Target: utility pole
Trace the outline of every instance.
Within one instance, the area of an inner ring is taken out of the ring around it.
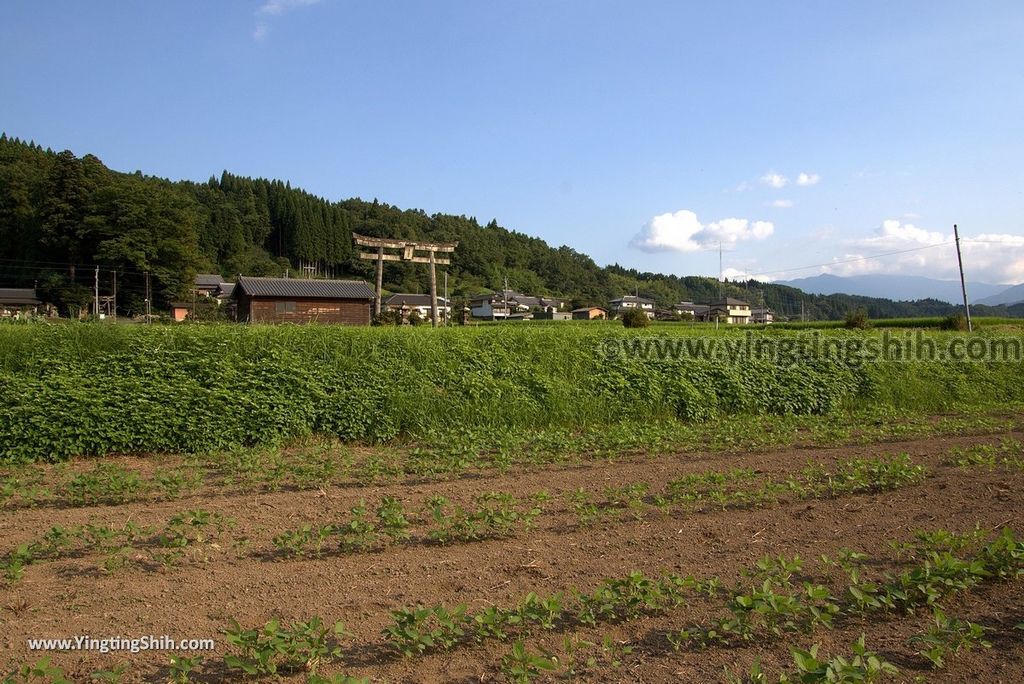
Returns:
[[[960,244],[960,240],[958,232],[958,226],[954,223],[954,230],[956,249],[958,261],[962,292],[963,299],[966,315],[968,331],[972,333],[972,325],[964,273]]]
[[[444,308],[445,312],[444,317],[444,325],[447,327],[450,314],[451,310],[448,295],[448,275],[447,270],[444,273]]]
[[[505,320],[507,320],[509,315],[508,302],[508,281],[507,276],[504,278],[503,301],[503,308],[505,315]]]
[[[94,314],[96,319],[98,320],[100,316],[99,289],[99,268],[98,265],[95,269],[94,284]]]
[[[144,274],[145,278],[145,323],[151,323],[151,288],[149,272],[147,270]]]
[[[117,303],[117,288],[116,269],[112,271],[112,289],[111,310],[112,318],[116,321],[117,317],[117,313],[116,309]]]
[[[718,290],[718,297],[721,301],[722,297],[722,292],[723,286],[722,287],[723,268],[722,247],[722,243],[723,242],[719,241],[719,267]]]

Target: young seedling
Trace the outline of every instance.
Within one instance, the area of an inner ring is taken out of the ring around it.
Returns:
[[[169,668],[169,680],[171,684],[188,684],[191,680],[191,675],[202,666],[203,659],[199,657],[171,656]]]
[[[924,646],[918,653],[930,661],[934,669],[943,669],[947,658],[964,650],[969,650],[976,646],[987,648],[991,647],[991,643],[984,639],[985,628],[975,623],[947,617],[943,611],[936,607],[933,612],[933,624],[927,633],[913,637],[911,641]]]
[[[542,672],[549,672],[554,671],[558,668],[557,659],[548,655],[536,654],[527,650],[521,640],[513,643],[512,652],[502,658],[501,669],[507,680],[516,684],[528,684],[540,676]]]

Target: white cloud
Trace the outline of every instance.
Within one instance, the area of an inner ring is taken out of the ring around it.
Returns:
[[[293,9],[317,4],[320,0],[266,0],[262,6],[257,10],[257,14],[272,15],[281,15]]]
[[[253,39],[257,41],[263,40],[269,34],[269,18],[280,16],[294,9],[311,6],[321,1],[319,0],[267,0],[255,11],[257,22],[253,34]]]
[[[788,199],[776,199],[769,203],[769,206],[776,208],[789,208],[794,205],[793,201]]]
[[[730,267],[724,269],[722,273],[722,278],[729,280],[746,280],[750,278],[750,276],[747,272],[734,268]]]
[[[759,179],[764,184],[776,189],[784,187],[789,184],[789,180],[786,176],[773,172],[768,172]]]
[[[631,241],[631,246],[649,252],[673,251],[682,252],[690,252],[715,247],[720,243],[724,246],[732,246],[741,241],[752,240],[763,240],[774,233],[774,225],[769,221],[751,221],[739,218],[728,218],[707,224],[702,224],[695,213],[689,210],[680,210],[673,213],[666,213],[653,217]]]
[[[823,268],[823,272],[844,276],[880,273],[915,275],[952,280],[959,277],[952,232],[931,231],[896,219],[888,219],[869,237],[844,241],[845,253],[833,259],[834,264]],[[961,248],[968,279],[999,283],[1014,283],[1024,281],[1024,236],[1005,234],[982,234],[975,237],[967,237],[962,233]],[[900,252],[879,258],[869,258],[893,252]]]
[[[797,186],[810,186],[818,184],[820,181],[820,175],[815,173],[803,173],[803,172],[798,175],[796,182]]]

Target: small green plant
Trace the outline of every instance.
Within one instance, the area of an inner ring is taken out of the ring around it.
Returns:
[[[396,497],[384,496],[378,506],[376,513],[378,525],[382,533],[390,537],[393,542],[406,541],[410,536],[409,528],[410,524],[405,515],[402,504]]]
[[[947,617],[943,611],[936,607],[933,612],[933,624],[927,633],[913,637],[912,641],[924,647],[918,653],[927,659],[935,669],[944,668],[946,659],[952,654],[956,654],[963,650],[969,650],[976,646],[990,648],[992,644],[984,639],[985,629],[976,623]]]
[[[490,606],[474,614],[472,619],[475,625],[477,640],[492,639],[505,640],[510,632],[522,624],[523,618],[516,610],[505,610],[495,606]]]
[[[334,529],[340,540],[340,546],[342,550],[348,552],[363,551],[371,548],[376,545],[378,538],[375,525],[368,518],[368,513],[365,504],[361,499],[358,505],[350,509],[351,518],[348,522],[336,525]]]
[[[562,600],[563,596],[561,592],[545,598],[533,592],[529,592],[520,603],[517,609],[517,613],[522,623],[533,623],[546,630],[554,629],[556,623],[563,614]]]
[[[152,477],[152,488],[157,491],[162,498],[168,500],[179,498],[188,492],[195,490],[202,483],[202,477],[200,473],[183,468],[179,468],[172,470],[156,470]]]
[[[838,656],[826,661],[818,659],[819,646],[815,643],[809,650],[793,649],[792,653],[796,669],[795,676],[783,675],[780,679],[780,684],[787,684],[791,682],[799,682],[803,684],[828,683],[863,683],[868,684],[878,681],[887,675],[898,675],[899,671],[894,666],[866,648],[864,634],[852,646],[853,655],[849,658]]]
[[[75,475],[63,485],[62,489],[65,497],[74,505],[92,505],[102,503],[120,504],[135,500],[145,492],[145,484],[138,474],[115,464],[99,462],[92,471]]]
[[[518,684],[528,684],[540,676],[542,672],[552,672],[558,668],[557,659],[547,655],[533,653],[527,650],[522,641],[517,641],[513,644],[511,652],[502,658],[501,665],[501,671],[509,681]]]
[[[337,532],[336,526],[329,524],[318,526],[305,525],[296,530],[290,530],[283,532],[272,539],[273,545],[280,551],[293,557],[311,556],[318,557],[322,555],[324,543]]]
[[[418,606],[414,608],[392,611],[394,624],[385,628],[383,632],[394,647],[406,657],[412,657],[423,653],[429,649],[438,648],[448,649],[455,645],[464,635],[463,627],[468,621],[465,604],[460,604],[450,611],[442,605],[431,607]]]
[[[62,669],[52,664],[51,658],[47,656],[32,664],[24,664],[14,673],[8,676],[3,680],[3,684],[72,684],[71,680],[67,679]]]
[[[203,659],[199,657],[171,656],[169,667],[169,680],[171,684],[188,684],[191,680],[191,675],[202,666]]]
[[[224,656],[224,663],[229,668],[250,675],[270,675],[301,670],[314,672],[323,660],[329,659],[334,660],[341,657],[341,648],[337,644],[338,639],[349,635],[342,622],[337,622],[329,629],[318,616],[304,622],[297,622],[285,629],[278,620],[271,620],[259,629],[242,629],[238,622],[233,619],[231,626],[224,631],[227,642],[239,651],[238,655],[231,654]]]
[[[123,680],[129,668],[128,663],[121,663],[112,668],[98,671],[92,673],[91,678],[93,682],[103,684],[120,684]]]
[[[580,526],[588,529],[600,516],[600,509],[592,500],[590,495],[584,488],[579,488],[567,495],[568,501],[571,508],[576,515]]]

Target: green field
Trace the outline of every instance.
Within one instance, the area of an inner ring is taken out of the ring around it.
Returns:
[[[645,340],[740,339],[751,330],[663,325],[637,332],[614,325],[511,325],[440,329],[404,328],[267,327],[226,325],[130,326],[71,324],[0,326],[0,400],[6,413],[0,427],[0,458],[7,460],[60,460],[73,455],[146,452],[192,452],[285,441],[312,433],[365,442],[421,440],[464,431],[495,435],[553,430],[598,430],[610,425],[680,422],[717,431],[729,417],[827,415],[852,411],[889,411],[920,415],[956,410],[1011,407],[1024,401],[1020,363],[857,362],[853,359],[824,359],[798,350],[796,363],[757,359],[739,362],[685,358],[657,359],[607,355],[608,346]],[[860,344],[884,332],[819,331],[823,339]],[[756,331],[768,340],[804,339],[808,333],[779,329]],[[924,338],[942,343],[956,333],[927,331]]]

